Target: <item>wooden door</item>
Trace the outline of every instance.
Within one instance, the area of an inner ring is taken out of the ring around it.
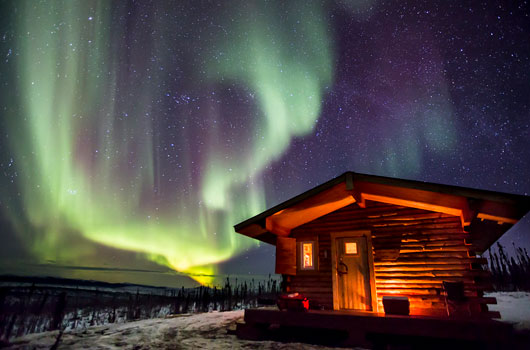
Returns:
[[[357,237],[341,237],[336,239],[336,257],[337,281],[339,309],[362,310],[372,311],[371,289],[370,282],[370,273],[366,237],[361,236]]]

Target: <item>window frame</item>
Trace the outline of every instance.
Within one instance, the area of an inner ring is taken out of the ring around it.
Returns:
[[[298,260],[298,270],[301,271],[316,271],[317,269],[317,247],[316,240],[301,240],[303,241],[299,241],[298,254],[299,259]],[[308,267],[304,267],[303,264],[304,248],[304,244],[311,244],[312,248],[312,266]]]

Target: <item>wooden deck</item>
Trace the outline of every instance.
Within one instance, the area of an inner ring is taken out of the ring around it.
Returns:
[[[513,330],[511,325],[497,321],[476,319],[472,320],[426,317],[422,316],[394,316],[365,312],[331,311],[311,311],[305,312],[283,311],[272,309],[245,309],[244,323],[239,324],[236,333],[240,338],[258,340],[270,339],[284,341],[298,341],[337,346],[359,346],[367,348],[391,348],[395,347],[408,349],[423,348],[458,349],[462,348],[471,349],[503,349],[514,348],[510,345],[513,335]]]

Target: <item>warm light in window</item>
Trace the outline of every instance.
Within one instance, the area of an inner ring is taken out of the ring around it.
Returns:
[[[303,243],[302,246],[302,268],[305,269],[309,269],[313,268],[313,243]]]
[[[356,242],[346,242],[345,245],[345,253],[348,254],[357,254],[357,246]]]

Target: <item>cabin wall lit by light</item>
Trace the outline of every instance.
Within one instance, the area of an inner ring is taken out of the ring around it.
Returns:
[[[346,232],[354,230],[364,230],[370,234],[373,261],[374,285],[372,298],[376,301],[371,311],[383,313],[382,296],[405,296],[409,298],[411,314],[424,315],[444,315],[446,311],[442,285],[443,281],[465,280],[466,296],[478,298],[482,297],[481,291],[476,288],[478,279],[486,273],[479,268],[483,261],[475,256],[466,242],[470,235],[464,231],[459,216],[432,212],[418,209],[367,201],[365,209],[353,204],[293,229],[290,236],[296,239],[298,272],[289,276],[288,291],[302,293],[315,302],[327,309],[334,309],[332,278],[338,268],[332,262],[332,242],[330,236],[331,232]],[[354,242],[345,242],[344,251],[346,255],[358,255],[358,245]],[[319,264],[315,263],[317,251]]]

